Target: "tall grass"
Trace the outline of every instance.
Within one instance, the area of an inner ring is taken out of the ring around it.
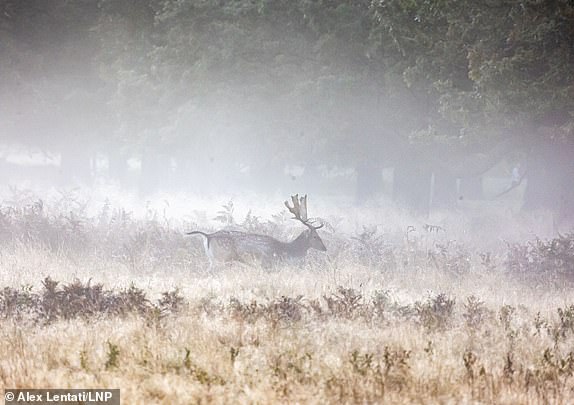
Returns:
[[[574,234],[566,234],[555,239],[503,244],[491,251],[457,237],[448,229],[416,227],[385,231],[371,225],[349,234],[339,232],[335,218],[326,218],[325,237],[328,253],[313,252],[300,265],[281,265],[269,270],[242,264],[221,265],[209,272],[200,241],[183,237],[182,229],[228,226],[288,239],[298,230],[282,212],[267,221],[251,214],[239,219],[227,204],[212,222],[175,222],[151,210],[143,219],[107,204],[95,215],[88,215],[82,202],[45,203],[24,197],[0,208],[0,382],[3,387],[97,387],[122,388],[122,403],[200,403],[435,403],[566,404],[574,402],[574,303],[571,293],[574,270]]]

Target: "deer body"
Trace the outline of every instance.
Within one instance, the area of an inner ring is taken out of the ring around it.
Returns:
[[[256,261],[267,267],[274,263],[304,257],[309,249],[313,248],[323,252],[327,250],[317,231],[322,225],[314,227],[307,218],[306,196],[299,199],[297,195],[292,197],[293,207],[285,203],[290,212],[294,214],[297,219],[309,228],[304,231],[296,238],[290,242],[283,242],[269,236],[237,231],[218,231],[210,234],[199,231],[188,232],[187,235],[201,235],[204,240],[204,248],[212,267],[214,262],[223,262],[238,261],[246,263]]]
[[[256,261],[266,266],[279,262],[304,257],[309,249],[312,248],[322,251],[326,251],[326,248],[316,231],[306,230],[301,233],[297,238],[290,242],[283,242],[266,235],[255,234],[236,231],[220,231],[209,234],[198,231],[189,232],[188,235],[198,234],[204,237],[204,248],[212,266],[214,262],[225,262],[238,261],[246,263]]]

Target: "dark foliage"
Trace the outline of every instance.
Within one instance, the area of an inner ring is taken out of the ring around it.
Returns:
[[[81,318],[87,319],[100,316],[125,316],[132,314],[150,318],[175,312],[185,305],[185,301],[177,291],[165,292],[160,300],[155,304],[150,302],[143,291],[134,286],[118,291],[104,289],[102,284],[92,285],[90,281],[83,283],[78,280],[68,284],[59,283],[48,277],[42,283],[43,287],[41,291],[35,292],[30,288],[17,289],[6,287],[0,292],[0,318],[28,319],[34,322],[49,323],[57,320]]]
[[[508,271],[513,275],[525,281],[561,284],[565,282],[574,283],[574,233],[569,233],[550,240],[543,240],[539,239],[523,244],[515,244],[510,246],[505,264]]]

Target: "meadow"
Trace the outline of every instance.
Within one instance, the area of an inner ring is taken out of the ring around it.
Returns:
[[[269,217],[238,215],[228,203],[215,212],[174,221],[153,210],[141,217],[107,204],[92,214],[77,200],[50,201],[20,197],[0,207],[0,386],[12,388],[121,388],[122,404],[267,403],[569,404],[574,402],[574,233],[539,239],[534,235],[525,238],[497,237],[498,228],[512,226],[497,220],[479,226],[493,231],[468,235],[464,223],[430,226],[400,217],[391,225],[363,226],[361,212],[347,213],[344,221],[332,215],[321,219],[327,224],[321,234],[328,248],[327,254],[312,251],[304,262],[267,269],[235,263],[209,269],[200,239],[185,238],[184,230],[230,227],[290,239],[301,229],[280,209]]]

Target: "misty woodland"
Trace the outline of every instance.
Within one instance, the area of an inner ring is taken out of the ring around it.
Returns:
[[[574,1],[559,0],[0,0],[0,388],[120,388],[122,404],[574,404]]]

